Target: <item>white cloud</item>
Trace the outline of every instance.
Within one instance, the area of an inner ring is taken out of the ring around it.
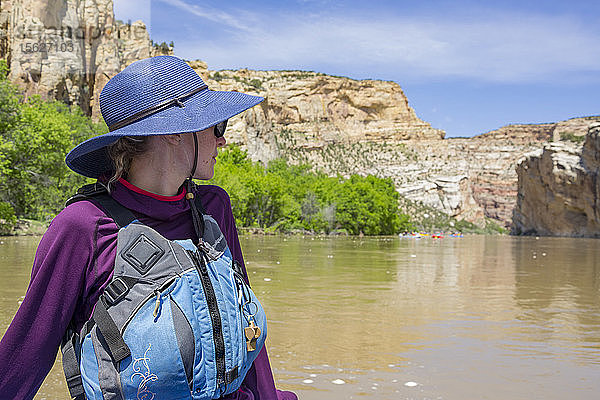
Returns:
[[[377,20],[353,17],[318,15],[278,15],[247,12],[223,12],[189,4],[181,0],[161,0],[204,19],[224,23],[231,29],[227,36],[218,41],[208,38],[186,42],[176,41],[176,54],[189,59],[200,58],[208,62],[210,68],[230,68],[248,66],[253,68],[268,69],[278,68],[327,70],[327,72],[364,77],[402,76],[413,79],[429,79],[433,77],[462,77],[501,82],[539,82],[551,80],[564,75],[586,72],[600,75],[600,34],[597,29],[566,17],[505,14],[491,14],[487,19],[467,20],[456,17],[394,17],[380,16]]]
[[[247,32],[250,31],[256,31],[252,29],[250,21],[247,23],[241,18],[220,10],[205,6],[206,5],[201,6],[197,4],[190,4],[182,0],[160,0],[161,2],[178,8],[183,11],[194,15],[200,18],[223,24],[236,29]],[[244,13],[245,19],[251,19],[252,14]]]

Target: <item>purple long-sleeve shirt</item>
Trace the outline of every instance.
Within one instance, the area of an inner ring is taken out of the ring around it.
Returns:
[[[112,278],[117,242],[118,226],[90,201],[80,201],[70,205],[55,217],[38,246],[27,293],[10,326],[0,342],[0,399],[31,399],[39,388],[55,360],[62,337],[70,321],[79,329],[90,318],[93,308],[104,288]],[[170,197],[152,195],[122,180],[115,185],[111,194],[114,199],[131,210],[141,222],[151,227],[169,240],[196,238],[185,193]],[[233,400],[295,400],[297,396],[290,392],[276,390],[266,350],[263,348],[246,377],[241,389],[225,398]],[[226,238],[234,258],[244,266],[240,245],[228,195],[224,190],[216,186],[198,186],[196,190],[206,211],[217,221]]]

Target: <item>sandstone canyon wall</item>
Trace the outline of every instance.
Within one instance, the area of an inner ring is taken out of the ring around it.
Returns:
[[[518,165],[518,197],[513,219],[513,233],[560,236],[585,237],[600,237],[600,123],[595,123],[590,126],[583,145],[560,143],[551,143],[525,157]]]
[[[232,129],[228,130],[232,141],[244,144],[253,159],[265,161],[281,156],[290,147],[301,149],[320,148],[329,144],[346,144],[362,142],[380,143],[404,140],[443,139],[445,133],[418,118],[399,85],[393,82],[370,80],[356,80],[304,71],[256,71],[248,70],[226,71],[209,71],[203,62],[191,62],[192,67],[200,74],[210,87],[216,90],[237,90],[262,96],[266,99],[261,105],[232,120]]]
[[[0,56],[8,61],[10,72],[9,78],[18,85],[26,96],[37,94],[44,98],[60,100],[68,104],[77,104],[88,114],[98,118],[97,100],[101,90],[110,77],[135,60],[159,54],[172,53],[172,49],[165,50],[153,45],[144,24],[140,21],[125,24],[114,19],[113,0],[75,0],[71,1],[57,0],[3,0],[0,4]]]

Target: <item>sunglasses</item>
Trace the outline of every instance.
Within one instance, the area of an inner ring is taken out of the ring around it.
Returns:
[[[228,120],[226,120],[224,121],[219,123],[214,126],[214,134],[216,138],[220,138],[224,136]]]

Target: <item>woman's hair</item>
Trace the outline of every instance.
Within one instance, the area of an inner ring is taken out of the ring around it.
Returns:
[[[108,152],[113,164],[113,173],[108,182],[109,191],[111,184],[117,181],[122,177],[127,178],[127,177],[133,158],[147,152],[149,145],[149,136],[131,137],[133,136],[125,136],[108,146]]]

